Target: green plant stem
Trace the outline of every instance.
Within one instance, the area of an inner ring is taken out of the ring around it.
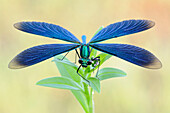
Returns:
[[[94,113],[93,90],[92,88],[88,87],[88,85],[84,83],[84,89],[85,89],[84,95],[85,94],[88,103],[88,107],[89,107],[89,112],[86,112],[86,113]],[[89,89],[90,88],[90,90]],[[89,91],[90,91],[90,92]]]
[[[94,107],[93,94],[93,89],[91,88],[90,93],[89,97],[90,95],[89,106],[89,113],[94,113]]]

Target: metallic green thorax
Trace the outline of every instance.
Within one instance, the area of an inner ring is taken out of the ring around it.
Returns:
[[[81,58],[88,59],[90,54],[89,48],[90,47],[85,44],[81,46],[80,50],[80,54]]]

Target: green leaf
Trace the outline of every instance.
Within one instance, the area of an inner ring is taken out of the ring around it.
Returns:
[[[77,90],[84,91],[84,90],[81,86],[71,79],[66,77],[53,77],[49,78],[43,79],[39,81],[36,83],[37,85],[49,87],[62,89]]]
[[[91,53],[90,54],[90,59],[92,57],[96,57],[97,51],[96,49],[92,49]],[[91,51],[91,46],[90,49]]]
[[[91,66],[88,66],[85,70],[85,74],[87,74],[91,72],[90,69],[91,71]]]
[[[85,95],[85,94],[79,91],[72,90],[72,92],[75,97],[81,105],[83,108],[85,112],[85,113],[89,113],[89,108],[86,96]]]
[[[70,62],[69,60],[65,58],[62,61],[57,59],[60,58],[60,59],[63,58],[61,55],[60,56],[56,56],[53,61],[55,62],[58,69],[61,75],[61,76],[65,76],[70,78],[74,80],[83,87],[82,81],[80,80],[82,80],[76,72],[78,68],[75,64]],[[84,93],[80,92],[82,91],[71,90],[71,91],[75,97],[81,105],[86,113],[89,113],[89,109],[87,99]],[[79,72],[82,76],[83,75],[83,71],[81,67],[80,69]]]
[[[92,77],[89,77],[88,80],[90,81],[90,85],[93,89],[99,93],[100,93],[101,89],[100,88],[100,80],[96,78]]]
[[[62,57],[64,56],[60,55],[60,56],[53,57],[55,58],[51,61],[53,62],[57,63],[55,62],[61,62],[66,64],[70,66],[74,66],[72,67],[77,68],[77,65],[71,62],[66,58],[64,58],[63,60],[59,60],[63,58]]]
[[[105,27],[104,26],[100,26],[102,27],[99,27],[97,31],[95,32],[94,36],[101,30]]]
[[[78,66],[68,60],[61,60],[63,61],[59,60],[58,59],[57,57],[54,57],[53,63],[54,61],[62,77],[63,76],[64,76],[72,79],[78,83],[81,83],[81,79],[82,79],[77,73]],[[83,75],[83,71],[81,67],[80,69],[79,72],[82,76]]]
[[[106,53],[102,53],[97,56],[100,56],[100,65],[101,65],[107,60],[111,57],[113,56]]]
[[[99,70],[98,74],[98,78],[101,80],[103,80],[116,77],[122,77],[126,76],[126,73],[123,71],[119,69],[113,68],[103,68]]]
[[[113,56],[106,53],[102,53],[97,56],[100,56],[100,66],[107,60],[111,57]],[[88,69],[86,73],[88,72],[91,73],[97,69],[99,67],[97,66],[93,69],[94,68],[90,68],[90,72]]]
[[[66,57],[63,59],[64,56],[61,54],[56,56],[55,55],[54,60],[61,60],[62,59],[66,61],[69,61]],[[53,60],[52,59],[52,61],[53,61]]]

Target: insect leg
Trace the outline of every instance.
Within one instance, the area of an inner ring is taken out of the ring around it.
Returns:
[[[68,51],[62,59],[61,59],[57,58],[62,61],[67,55],[69,53]],[[77,49],[75,49],[76,52],[80,59],[80,57],[78,53]],[[76,57],[76,55],[74,56]],[[77,59],[78,58],[76,58],[76,59]],[[75,62],[76,64],[76,61]]]
[[[93,58],[92,57],[92,61],[96,61],[95,65],[94,63],[94,68],[93,69],[98,65],[97,73],[96,74],[97,79],[98,77],[97,78],[98,73],[100,64],[100,56],[97,57]]]
[[[77,60],[77,55],[75,53],[75,65]]]
[[[75,50],[76,52],[79,58],[80,58],[80,56],[76,48]]]
[[[77,70],[77,74],[82,78],[90,85],[90,82],[80,74],[78,72],[80,68],[82,65],[80,65]]]
[[[99,62],[97,71],[96,76],[99,80],[98,75],[98,74],[100,63],[100,57],[98,61],[99,61]]]
[[[61,59],[57,58],[62,61],[67,55],[69,53],[68,51],[62,59]]]

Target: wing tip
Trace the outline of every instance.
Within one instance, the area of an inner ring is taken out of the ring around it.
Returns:
[[[133,19],[131,20],[138,21],[143,21],[144,23],[145,24],[146,24],[148,29],[153,27],[154,25],[155,27],[155,22],[151,20],[147,19]]]
[[[24,22],[18,22],[13,25],[14,27],[15,28],[20,30],[22,27],[22,23]]]
[[[23,22],[18,22],[13,24],[14,28],[21,30],[25,27],[27,27],[27,25],[26,24],[34,22],[35,21],[21,21]]]
[[[8,65],[8,68],[11,69],[20,69],[26,67],[27,67],[27,66],[20,63],[16,60],[16,58],[12,59]]]
[[[147,19],[131,19],[127,20],[123,20],[126,21],[143,21],[144,23],[145,24],[146,24],[148,29],[153,27],[154,25],[155,27],[155,22],[151,20]],[[122,22],[123,22],[123,21],[122,20]]]
[[[149,64],[144,66],[145,68],[152,69],[158,69],[162,68],[162,64],[160,60],[156,58],[155,58],[152,63]]]
[[[153,28],[151,27],[155,26],[155,22],[150,20],[146,20],[148,25],[147,28]]]

